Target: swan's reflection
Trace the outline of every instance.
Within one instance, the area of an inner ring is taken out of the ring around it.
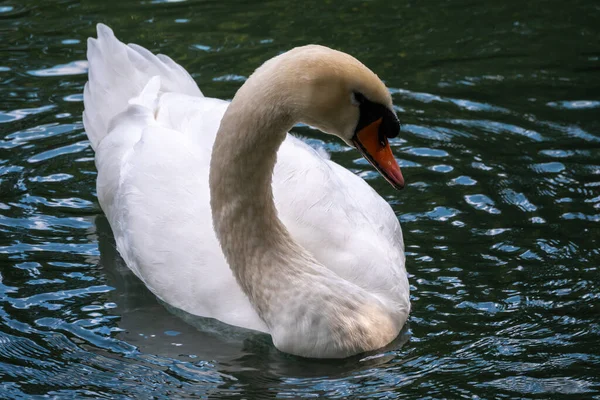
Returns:
[[[288,355],[280,352],[273,346],[269,335],[227,325],[212,319],[194,316],[160,302],[128,268],[116,250],[113,234],[106,218],[101,215],[96,218],[96,227],[99,241],[100,261],[107,279],[107,283],[116,289],[110,293],[110,300],[117,304],[115,312],[120,315],[119,327],[123,330],[117,338],[137,347],[140,352],[190,362],[211,361],[220,372],[234,375],[241,380],[239,373],[243,371],[260,371],[262,379],[292,377],[341,377],[350,375],[354,372],[387,364],[394,356],[393,350],[398,349],[409,340],[406,326],[397,339],[384,349],[369,355],[362,355],[340,360],[310,360]]]

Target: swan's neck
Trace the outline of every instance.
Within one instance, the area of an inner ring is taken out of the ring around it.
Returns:
[[[288,85],[278,85],[277,80],[252,78],[239,90],[224,116],[213,147],[210,169],[211,204],[214,228],[230,267],[242,289],[268,327],[276,346],[282,351],[308,357],[342,357],[378,348],[390,342],[397,334],[404,322],[391,312],[374,296],[350,282],[344,280],[317,262],[311,255],[295,242],[277,215],[271,186],[277,151],[288,131],[298,121],[292,106],[298,103]]]

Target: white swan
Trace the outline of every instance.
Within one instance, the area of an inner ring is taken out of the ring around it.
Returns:
[[[165,55],[155,56],[141,46],[120,43],[108,27],[99,24],[98,39],[88,39],[89,81],[84,89],[84,125],[96,155],[98,199],[113,229],[118,250],[131,270],[164,302],[196,315],[215,318],[229,324],[269,333],[278,350],[306,357],[339,358],[382,347],[394,339],[406,321],[410,306],[402,234],[399,222],[389,205],[361,179],[302,142],[285,132],[301,121],[337,136],[358,149],[396,187],[404,186],[403,179],[386,137],[398,135],[399,127],[388,91],[376,75],[350,55],[319,46],[302,46],[269,60],[254,73],[239,90],[231,103],[204,97],[188,73]]]

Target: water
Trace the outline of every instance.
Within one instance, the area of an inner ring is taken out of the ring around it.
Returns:
[[[600,8],[596,2],[431,2],[347,1],[264,2],[257,4],[209,1],[63,1],[11,0],[0,3],[0,324],[0,398],[22,398],[32,394],[68,397],[174,398],[192,396],[246,398],[346,397],[385,398],[600,398],[600,282],[599,275],[600,169]],[[81,122],[82,89],[86,80],[85,41],[99,21],[110,24],[121,38],[170,55],[190,71],[206,95],[228,99],[257,65],[287,48],[315,41],[352,53],[376,71],[390,87],[404,128],[393,144],[408,184],[403,192],[396,192],[353,152],[338,142],[299,128],[295,131],[328,148],[334,159],[364,177],[391,203],[404,227],[413,309],[407,328],[393,344],[368,360],[359,357],[342,361],[309,361],[277,353],[267,336],[201,332],[166,310],[126,268],[115,251],[112,235],[95,198],[95,165]]]

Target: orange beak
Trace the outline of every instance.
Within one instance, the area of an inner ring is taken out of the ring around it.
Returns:
[[[361,153],[379,172],[395,189],[402,189],[405,185],[403,176],[399,166],[391,150],[387,137],[379,134],[379,127],[382,121],[382,118],[379,119],[366,126],[356,133],[352,140],[356,147]]]

